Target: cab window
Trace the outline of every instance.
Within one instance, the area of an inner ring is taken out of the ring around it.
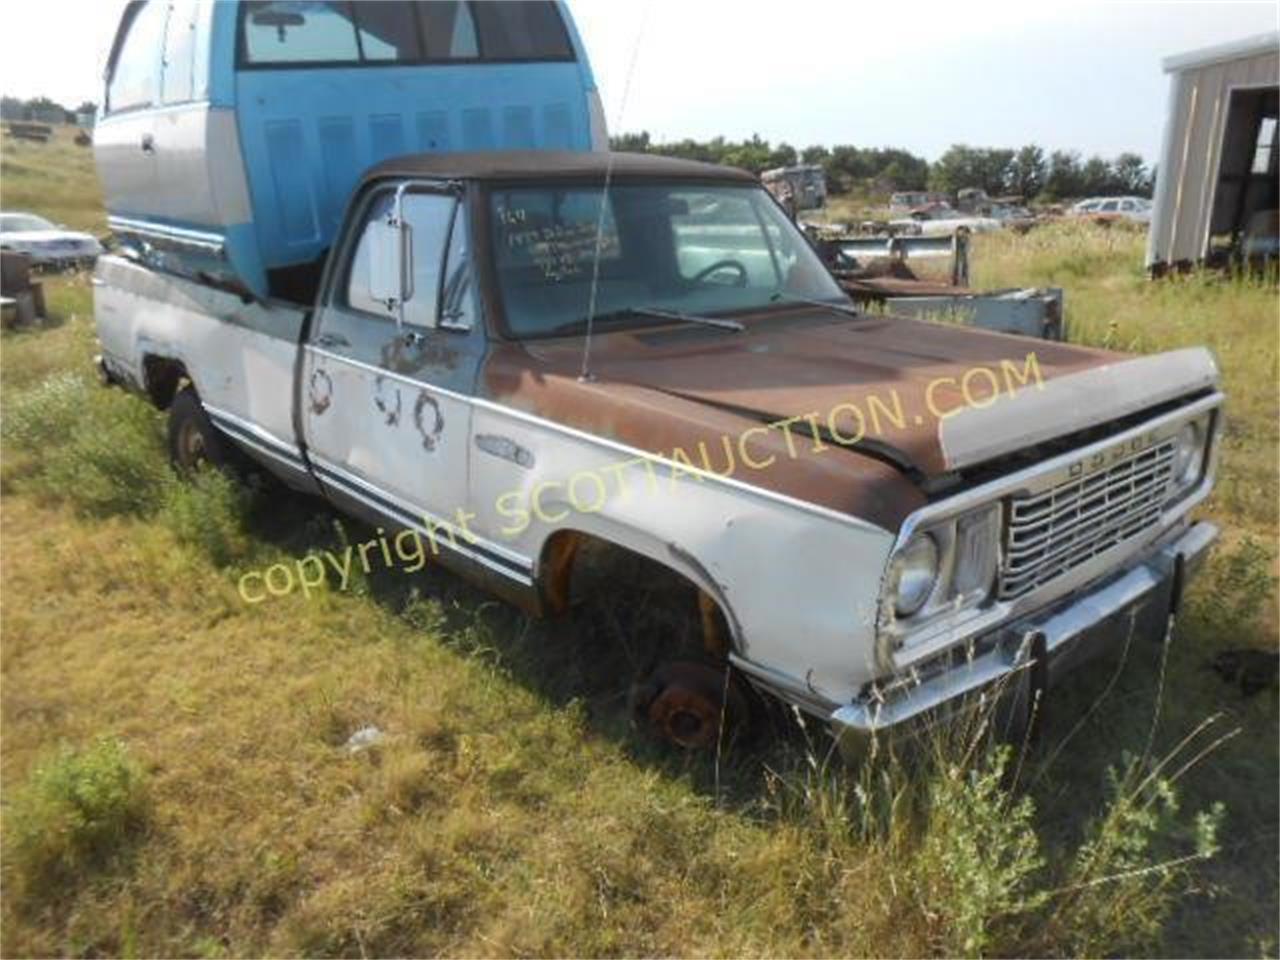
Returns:
[[[422,28],[425,57],[430,60],[475,59],[479,53],[479,44],[474,20],[469,4],[461,2],[424,2],[416,5]]]
[[[240,63],[245,67],[296,64],[335,66],[468,60],[472,61],[573,60],[573,47],[556,3],[551,0],[507,0],[411,2],[404,0],[250,0],[242,5],[240,25]]]
[[[550,59],[572,59],[572,51],[565,28],[555,4],[541,0],[487,0],[472,5],[479,30],[481,50],[485,59],[498,60]]]
[[[413,11],[409,4],[397,2],[379,2],[366,0],[352,5],[358,30],[360,53],[364,61],[381,62],[413,61],[419,59],[421,54],[419,39]]]
[[[472,289],[472,256],[465,210],[459,205],[449,238],[449,248],[445,263],[445,270],[441,293],[440,326],[456,329],[470,329],[474,324],[474,297]]]
[[[446,242],[457,201],[451,194],[407,193],[403,200],[404,217],[410,228],[413,277],[413,293],[405,305],[405,322],[421,326],[435,325]],[[396,312],[370,297],[370,247],[369,224],[388,216],[394,197],[393,191],[385,190],[373,199],[364,218],[361,235],[352,257],[345,292],[345,304],[352,309],[384,318],[395,318]]]
[[[351,4],[343,2],[314,2],[310,0],[268,0],[268,2],[249,2],[244,5],[243,20],[244,58],[251,64],[359,61],[359,55]]]
[[[159,101],[160,59],[168,5],[157,0],[150,0],[139,8],[128,26],[126,35],[116,54],[107,88],[107,111],[113,112],[149,106]]]

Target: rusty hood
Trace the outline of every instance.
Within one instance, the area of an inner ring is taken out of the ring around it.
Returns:
[[[708,441],[713,425],[742,437],[742,431],[767,425],[771,436],[753,432],[750,443],[772,450],[786,450],[792,462],[833,447],[862,453],[917,479],[961,468],[1210,386],[1218,377],[1208,352],[1194,350],[1137,359],[1097,349],[883,316],[844,319],[819,312],[796,311],[748,319],[741,334],[691,325],[597,335],[592,346],[591,381],[581,382],[582,338],[510,344],[499,350],[488,367],[487,388],[499,399],[579,428],[599,432],[651,451]],[[772,470],[773,482],[787,471]]]

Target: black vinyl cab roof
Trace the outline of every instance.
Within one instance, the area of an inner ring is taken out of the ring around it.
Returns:
[[[369,169],[362,178],[366,184],[378,180],[402,178],[497,181],[526,180],[603,180],[607,174],[612,179],[661,178],[758,184],[756,177],[745,170],[702,162],[645,154],[621,152],[528,150],[413,154],[390,158]]]

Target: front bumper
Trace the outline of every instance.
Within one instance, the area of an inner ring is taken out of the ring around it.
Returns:
[[[1174,531],[1131,568],[1082,590],[1052,606],[997,629],[973,643],[971,652],[952,658],[918,680],[897,686],[891,694],[870,693],[852,704],[836,709],[828,718],[843,751],[855,753],[864,749],[876,734],[943,712],[963,698],[1015,681],[1047,687],[1090,657],[1121,646],[1129,635],[1163,635],[1171,611],[1176,610],[1186,578],[1195,573],[1220,533],[1215,525],[1200,521]]]

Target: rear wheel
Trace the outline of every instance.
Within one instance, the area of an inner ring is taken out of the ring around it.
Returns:
[[[174,398],[169,411],[168,439],[171,463],[179,474],[190,476],[210,467],[226,470],[237,466],[235,452],[213,424],[192,387],[181,388]]]

